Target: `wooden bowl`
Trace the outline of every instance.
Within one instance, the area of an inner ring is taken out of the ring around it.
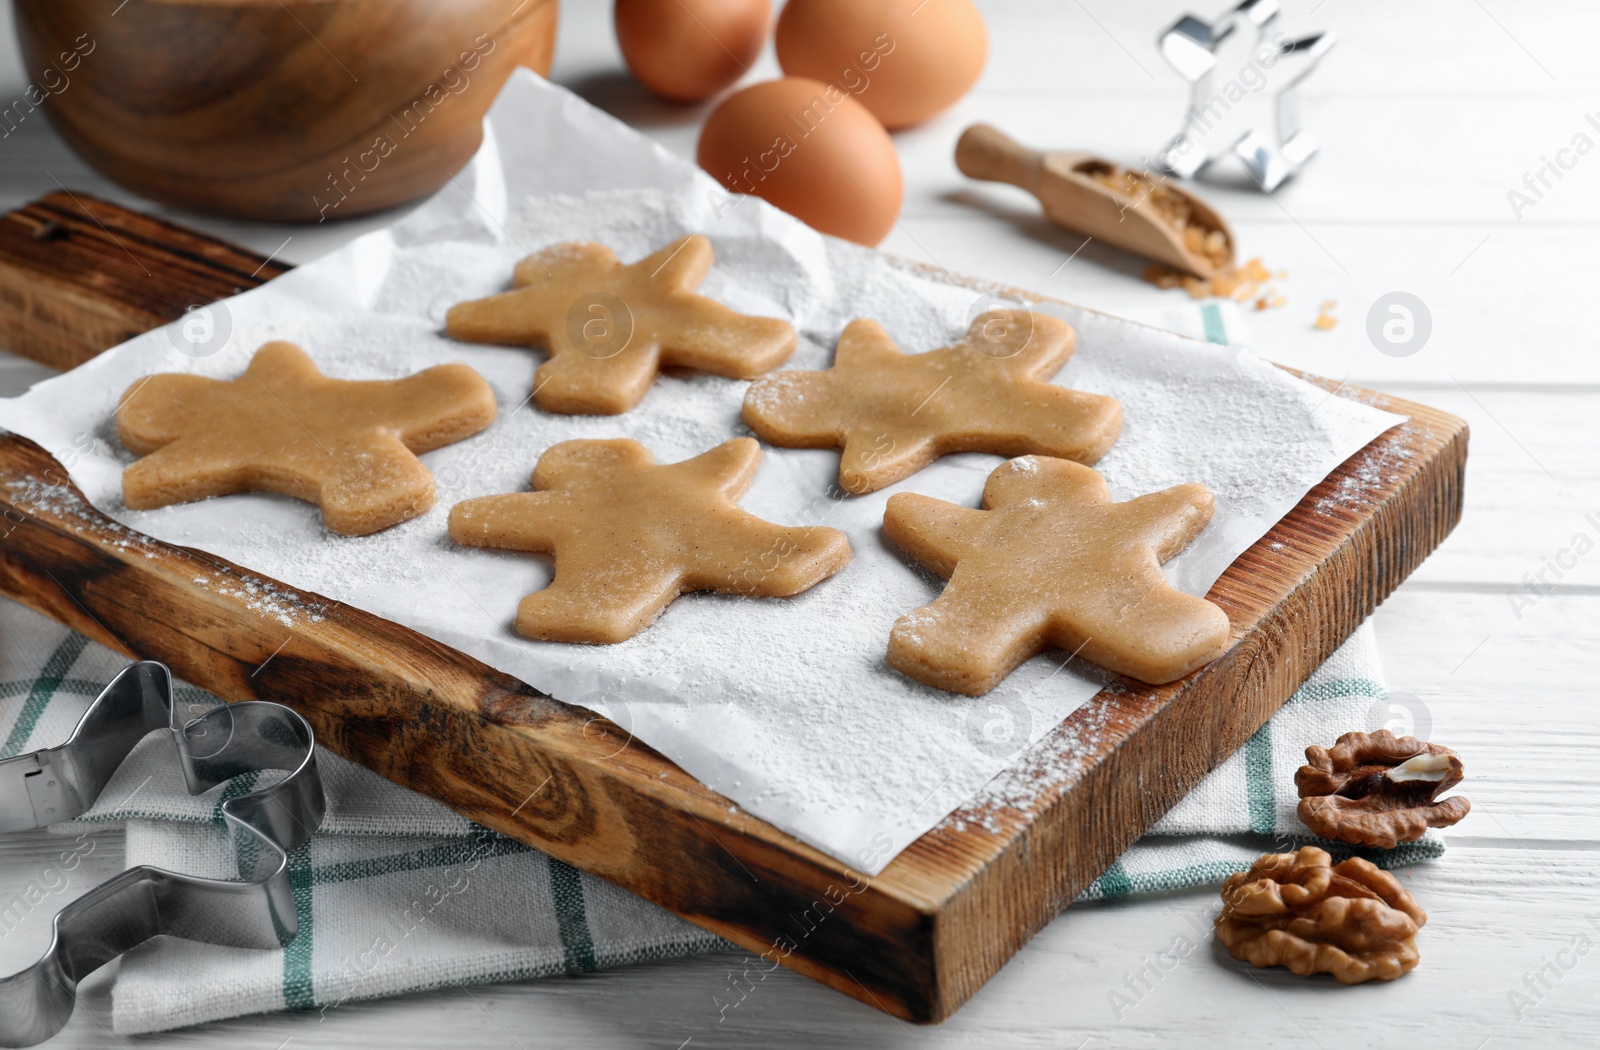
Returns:
[[[507,77],[520,64],[547,74],[553,55],[557,0],[117,0],[15,0],[16,23],[26,66],[49,96],[43,110],[71,147],[110,179],[149,198],[199,211],[246,219],[305,221],[344,218],[405,203],[433,192],[470,159],[481,141],[481,119]]]

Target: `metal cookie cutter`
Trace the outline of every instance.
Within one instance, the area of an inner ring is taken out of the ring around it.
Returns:
[[[225,801],[220,809],[233,840],[241,881],[200,878],[146,866],[133,867],[68,904],[54,918],[52,944],[36,964],[0,981],[0,1047],[28,1047],[54,1036],[71,1017],[78,982],[114,958],[160,934],[227,946],[262,949],[279,949],[296,938],[298,925],[287,873],[287,852],[308,839],[324,817],[325,798],[316,763],[314,733],[303,717],[284,706],[259,700],[220,706],[183,723],[175,708],[171,673],[161,662],[140,661],[122,670],[95,700],[64,744],[0,761],[0,832],[24,830],[74,818],[88,809],[136,744],[151,731],[166,728],[175,743],[189,792],[195,795],[246,772],[275,769],[289,772],[277,784]]]
[[[1239,158],[1263,192],[1271,193],[1301,170],[1320,148],[1318,139],[1299,125],[1297,88],[1338,40],[1332,31],[1312,33],[1291,40],[1282,33],[1269,38],[1266,32],[1280,14],[1279,0],[1243,0],[1212,23],[1186,14],[1159,36],[1158,43],[1164,57],[1191,85],[1191,99],[1183,128],[1157,157],[1158,166],[1183,178],[1193,178],[1202,168],[1231,152]],[[1227,117],[1244,95],[1265,88],[1272,91],[1274,116],[1271,128],[1242,127]],[[1253,31],[1257,50],[1247,65],[1232,71],[1218,69],[1218,51],[1235,32]],[[1266,71],[1272,69],[1276,86],[1267,85]]]

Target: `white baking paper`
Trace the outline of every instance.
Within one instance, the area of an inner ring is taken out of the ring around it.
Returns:
[[[691,230],[711,237],[718,261],[701,290],[743,311],[787,317],[803,335],[790,368],[827,368],[836,336],[852,317],[878,318],[906,351],[925,351],[957,337],[986,304],[974,291],[818,233],[758,200],[730,197],[696,168],[563,90],[523,71],[511,79],[488,117],[484,145],[474,163],[413,214],[260,288],[127,343],[0,406],[0,424],[51,449],[95,507],[143,534],[211,552],[265,576],[402,623],[561,698],[602,712],[737,805],[871,875],[1098,690],[1102,673],[1057,653],[1032,659],[983,699],[948,694],[908,681],[884,663],[894,618],[935,598],[941,583],[897,553],[879,533],[884,503],[894,491],[915,491],[974,506],[997,456],[956,455],[870,497],[838,498],[836,451],[768,448],[745,508],[781,524],[829,524],[848,533],[855,559],[842,573],[792,600],[686,595],[640,636],[613,647],[524,641],[509,629],[519,598],[549,581],[547,559],[454,547],[445,532],[448,507],[465,497],[524,490],[540,452],[567,438],[634,437],[670,463],[747,432],[738,415],[747,384],[698,374],[665,375],[637,410],[611,418],[546,414],[528,403],[537,353],[451,342],[441,332],[449,305],[505,289],[516,259],[551,243],[582,238],[607,243],[629,262]],[[110,419],[119,394],[145,374],[178,371],[233,378],[268,339],[299,342],[328,374],[348,378],[397,377],[443,361],[466,361],[494,385],[502,418],[482,435],[423,457],[440,484],[433,511],[370,538],[328,534],[312,505],[255,493],[139,513],[120,504],[120,471],[132,458],[118,446]],[[1041,305],[1076,326],[1078,352],[1058,382],[1122,399],[1125,432],[1100,465],[1118,498],[1197,480],[1217,493],[1216,515],[1206,532],[1168,568],[1171,580],[1197,595],[1338,464],[1400,419],[1297,381],[1248,352],[1219,348],[1075,308]],[[254,606],[287,624],[318,612],[265,586],[244,586]],[[200,579],[199,585],[240,589],[238,579]]]

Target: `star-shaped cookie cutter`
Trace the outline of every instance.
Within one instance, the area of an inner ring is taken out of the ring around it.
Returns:
[[[78,983],[111,960],[158,934],[242,948],[279,949],[294,940],[299,928],[288,876],[288,852],[308,839],[321,822],[327,805],[316,763],[314,732],[303,717],[286,707],[261,700],[221,705],[185,722],[178,713],[170,671],[161,662],[139,661],[124,669],[104,688],[63,744],[0,761],[0,832],[21,831],[71,819],[87,811],[137,743],[153,730],[167,729],[175,745],[189,793],[198,794],[244,773],[272,769],[288,772],[274,784],[225,801],[220,809],[233,841],[241,881],[201,878],[147,866],[133,867],[71,902],[54,917],[52,943],[37,963],[0,981],[0,1047],[30,1047],[55,1035],[71,1017]]]
[[[1268,38],[1267,29],[1280,13],[1278,0],[1245,0],[1213,23],[1186,14],[1158,37],[1159,47],[1167,62],[1191,83],[1191,99],[1184,127],[1156,158],[1158,166],[1181,177],[1191,178],[1208,164],[1230,153],[1240,158],[1261,189],[1269,193],[1300,171],[1319,149],[1318,139],[1299,125],[1296,88],[1338,40],[1331,30],[1290,39],[1280,33]],[[1276,80],[1272,134],[1254,127],[1229,139],[1217,130],[1235,104],[1266,84],[1268,69]],[[1237,75],[1219,85],[1218,50],[1236,31],[1254,28],[1258,44],[1249,63],[1237,71]]]

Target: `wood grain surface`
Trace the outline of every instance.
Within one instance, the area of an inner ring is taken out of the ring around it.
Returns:
[[[113,180],[153,200],[239,218],[320,222],[385,209],[432,193],[471,158],[482,139],[481,119],[511,71],[523,65],[548,74],[556,35],[558,0],[127,0],[114,4],[92,0],[16,0],[17,31],[26,64],[41,74],[34,91],[0,115],[0,129],[48,97],[44,112],[82,157]]]
[[[1126,181],[1127,170],[1086,151],[1039,151],[1016,141],[990,124],[976,124],[966,129],[956,144],[955,161],[962,173],[973,179],[1007,183],[1030,192],[1039,202],[1047,219],[1069,231],[1202,277],[1211,277],[1218,270],[1212,259],[1189,244],[1183,227],[1174,224],[1157,205],[1158,193],[1186,202],[1191,219],[1183,225],[1222,233],[1227,247],[1225,263],[1234,263],[1235,240],[1224,219],[1192,191],[1174,182],[1149,182],[1147,189]],[[1113,191],[1095,176],[1123,175],[1122,189]]]
[[[1159,688],[1119,679],[1049,734],[1023,761],[1070,753],[1083,758],[1068,776],[1043,777],[1037,798],[963,830],[942,826],[916,841],[877,877],[864,877],[732,807],[637,741],[618,752],[612,727],[406,629],[271,581],[207,555],[155,543],[97,514],[70,486],[47,452],[16,436],[0,440],[0,590],[114,648],[167,661],[180,676],[230,699],[263,698],[286,703],[308,715],[326,746],[498,830],[603,876],[757,952],[901,1018],[929,1022],[947,1017],[1151,823],[1250,735],[1453,527],[1460,517],[1468,430],[1454,415],[1327,382],[1330,396],[1353,396],[1411,417],[1341,466],[1223,576],[1208,596],[1229,614],[1235,643],[1227,655],[1183,681]],[[71,233],[32,243],[83,252],[81,290],[111,300],[95,316],[164,316],[183,295],[146,303],[138,290],[94,278],[93,254],[124,254],[109,240]],[[321,614],[286,626],[237,597],[193,583],[196,575],[254,580]],[[50,310],[55,279],[31,287],[32,318],[53,317],[68,330],[43,341],[45,355],[95,341],[74,310]],[[4,299],[13,300],[39,262],[16,261],[0,273]],[[125,241],[119,246],[140,260],[159,249]],[[105,224],[112,205],[77,198]]]
[[[7,346],[25,347],[31,358],[60,371],[75,367],[107,348],[181,317],[186,311],[253,288],[286,271],[289,267],[227,242],[163,220],[64,189],[0,216],[0,338]]]

